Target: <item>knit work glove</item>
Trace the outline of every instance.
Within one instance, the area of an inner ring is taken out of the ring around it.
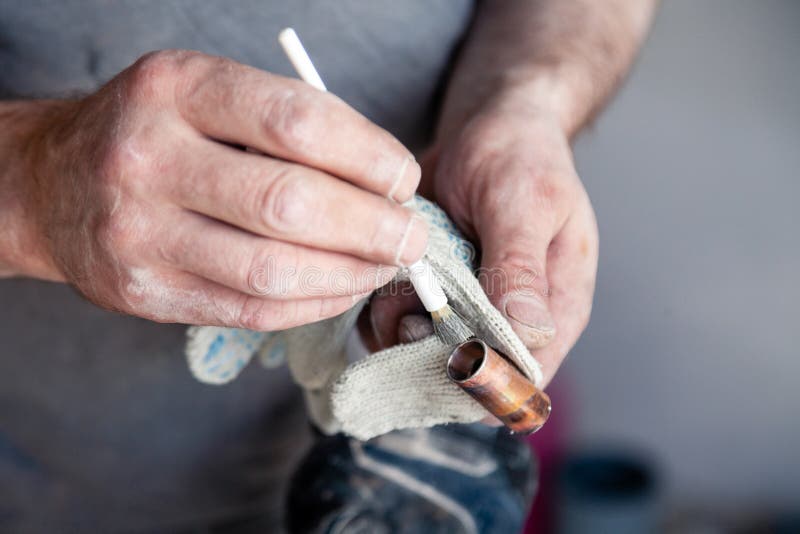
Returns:
[[[199,381],[220,385],[235,378],[256,352],[267,367],[279,365],[285,357],[295,381],[303,387],[310,417],[321,430],[327,433],[341,431],[363,440],[400,428],[427,427],[444,423],[469,423],[481,420],[488,412],[447,378],[446,361],[453,348],[444,345],[433,335],[416,342],[398,345],[369,355],[353,363],[348,363],[347,340],[366,301],[362,301],[345,313],[334,318],[276,333],[263,333],[216,327],[190,327],[186,352],[191,371]],[[425,255],[449,300],[450,305],[470,326],[478,337],[509,357],[537,386],[541,386],[542,376],[540,366],[500,312],[492,306],[471,269],[472,249],[442,210],[427,200],[417,196],[412,205],[429,223],[429,245]],[[407,272],[401,271],[395,280],[407,280]]]

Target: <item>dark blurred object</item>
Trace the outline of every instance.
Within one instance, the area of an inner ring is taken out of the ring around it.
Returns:
[[[741,534],[796,534],[800,533],[800,510],[793,513],[785,513],[776,515],[770,519],[757,522],[744,529],[738,530]]]
[[[735,532],[725,519],[719,514],[702,507],[695,507],[688,509],[670,510],[665,519],[663,530],[664,534],[730,534]]]
[[[305,458],[292,479],[288,499],[288,528],[291,533],[427,533],[491,533],[504,534],[520,532],[536,487],[535,464],[527,445],[501,430],[479,425],[450,425],[427,429],[397,431],[366,442],[360,442],[341,435],[320,438]]]
[[[760,503],[750,507],[722,508],[707,504],[700,504],[692,509],[685,509],[670,513],[670,517],[665,522],[664,534],[800,534],[800,511],[794,513],[785,511],[765,510]]]
[[[548,394],[558,409],[550,415],[546,425],[537,433],[527,436],[526,440],[537,460],[538,476],[537,494],[530,511],[524,532],[526,534],[547,534],[555,532],[556,508],[558,493],[558,475],[565,455],[569,449],[568,438],[573,428],[575,396],[567,375],[557,374],[547,388]]]
[[[611,533],[618,534],[646,534],[658,531],[659,513],[657,499],[657,481],[651,462],[638,455],[624,451],[605,450],[570,455],[562,468],[559,479],[559,494],[557,530],[559,534]]]
[[[775,534],[796,534],[800,533],[800,511],[793,514],[780,517],[775,520],[768,528],[768,532]]]

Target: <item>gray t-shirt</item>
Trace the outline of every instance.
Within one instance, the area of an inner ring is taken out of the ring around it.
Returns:
[[[218,388],[194,382],[186,367],[183,352],[185,326],[157,324],[100,310],[86,302],[67,286],[20,279],[0,279],[0,532],[158,532],[193,531],[208,525],[226,525],[257,514],[279,518],[285,480],[309,439],[300,397],[285,371],[267,371],[253,366],[231,385]],[[148,50],[186,47],[220,55],[281,74],[294,75],[276,43],[276,34],[284,26],[295,26],[330,89],[413,148],[423,147],[434,118],[436,96],[450,57],[470,20],[472,0],[229,1],[175,0],[0,0],[0,98],[71,95],[91,92]]]

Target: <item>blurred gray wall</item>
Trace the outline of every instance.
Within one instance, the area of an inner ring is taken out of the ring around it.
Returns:
[[[636,69],[618,98],[576,147],[578,167],[594,202],[600,224],[601,254],[595,307],[589,328],[568,359],[558,380],[573,399],[573,443],[632,442],[654,450],[666,469],[669,497],[676,501],[756,505],[760,503],[800,506],[800,155],[800,0],[666,0]]]

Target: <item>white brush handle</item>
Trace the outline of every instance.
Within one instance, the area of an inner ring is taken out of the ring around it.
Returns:
[[[325,85],[293,28],[286,28],[279,33],[278,40],[296,71],[302,80],[322,91],[327,92]]]
[[[429,263],[423,260],[419,260],[408,267],[409,277],[414,287],[417,294],[428,312],[433,312],[443,309],[448,303],[447,298],[441,286],[438,282]]]
[[[428,312],[434,312],[442,309],[449,303],[441,286],[436,278],[430,265],[423,260],[419,260],[409,267],[409,277],[421,301]],[[286,28],[280,32],[278,39],[282,47],[301,79],[318,89],[322,91],[328,91],[294,29]]]

